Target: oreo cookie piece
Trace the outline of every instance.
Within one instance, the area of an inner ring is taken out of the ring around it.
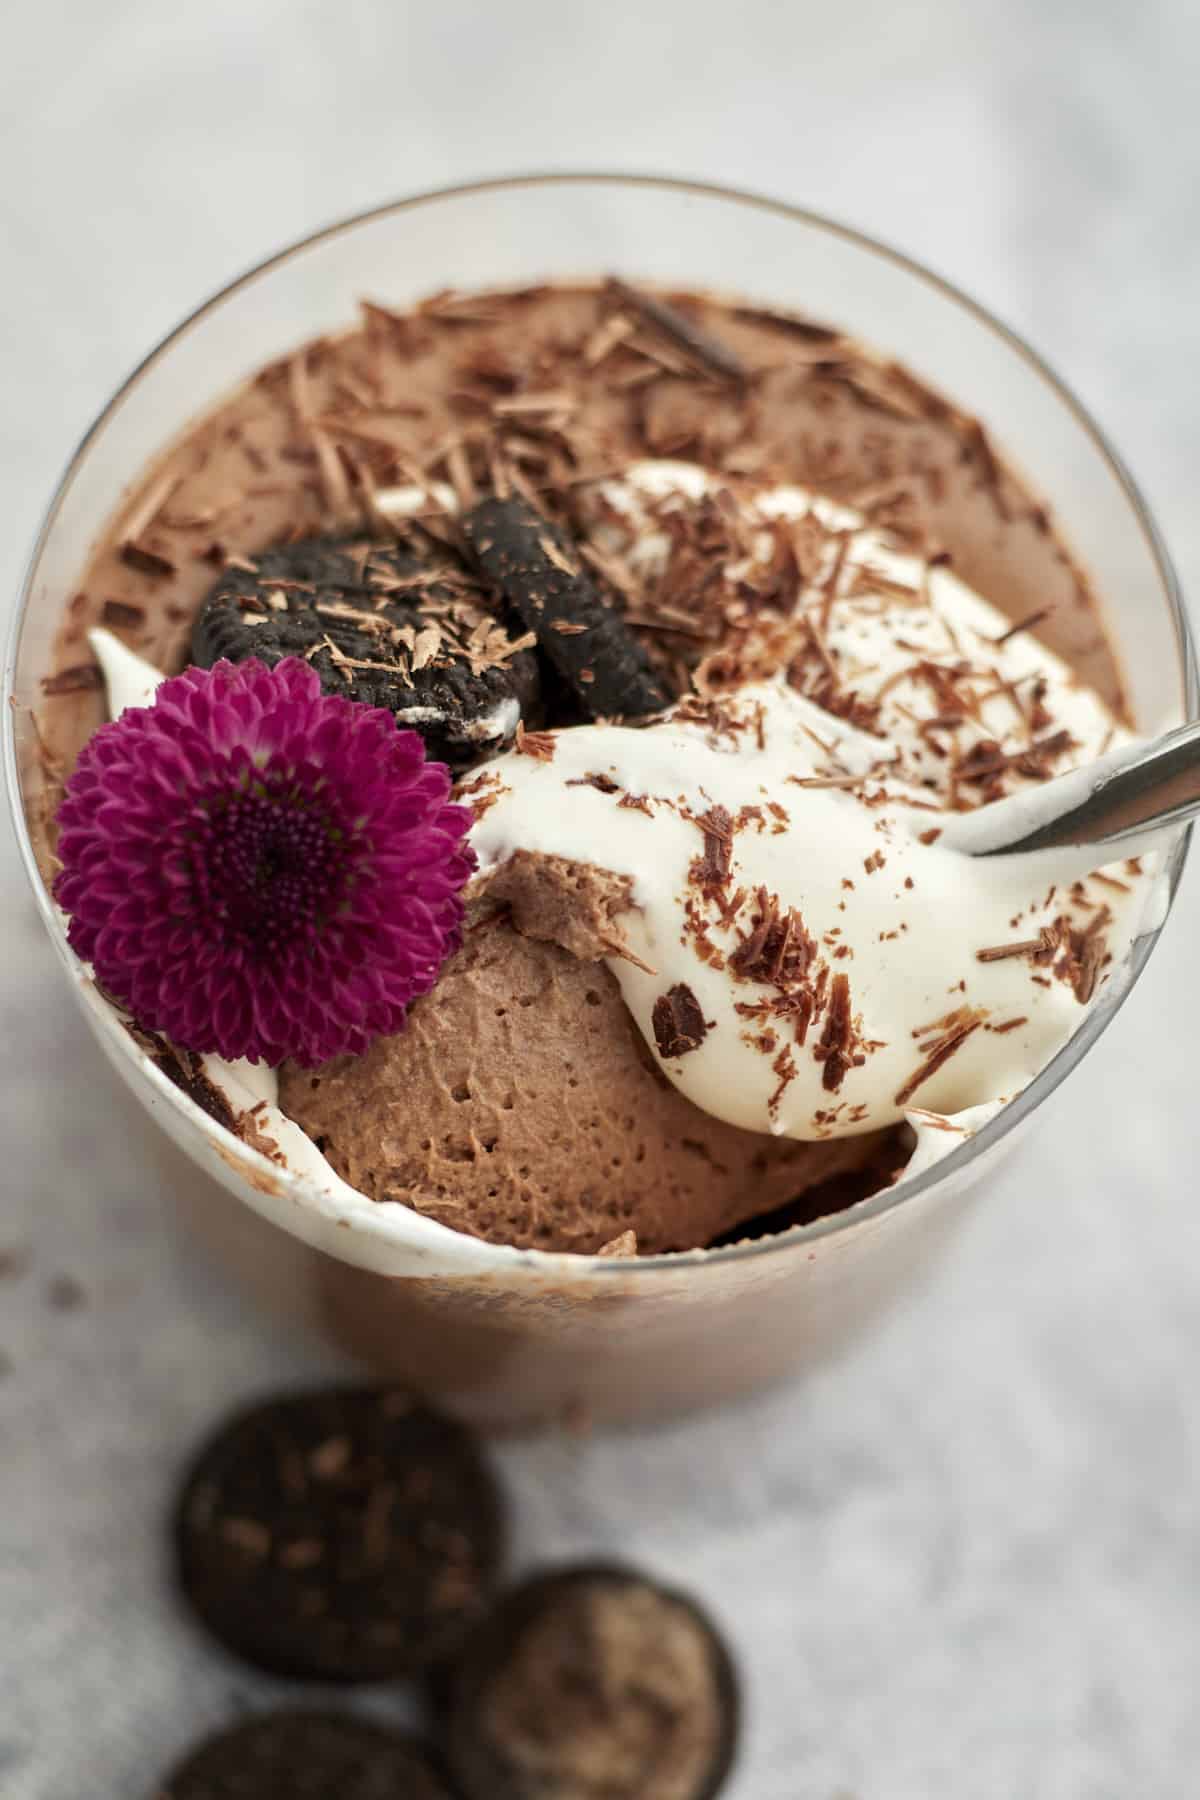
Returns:
[[[547,1794],[620,1800],[714,1800],[733,1768],[739,1729],[739,1690],[733,1662],[711,1623],[690,1599],[629,1568],[604,1564],[569,1567],[538,1576],[510,1593],[467,1646],[454,1673],[444,1729],[449,1769],[465,1800],[540,1800]]]
[[[398,725],[420,732],[430,756],[460,772],[510,744],[520,721],[536,718],[539,668],[529,635],[523,643],[488,610],[482,585],[445,553],[426,560],[401,545],[315,537],[280,546],[227,567],[203,603],[193,629],[193,660],[206,668],[222,658],[238,663],[254,656],[270,667],[288,655],[304,658],[317,670],[324,690],[393,711]]]
[[[158,1787],[153,1800],[318,1800],[453,1800],[430,1752],[418,1740],[350,1715],[288,1709],[254,1717],[214,1737],[193,1751]]]
[[[662,710],[670,702],[639,642],[614,608],[605,602],[563,533],[522,497],[484,499],[460,520],[468,548],[485,579],[499,590],[524,627],[536,634],[540,652],[589,717],[641,717]]]
[[[502,1505],[495,1480],[464,1427],[415,1403],[402,1391],[355,1388],[303,1393],[261,1404],[235,1418],[204,1447],[186,1478],[174,1521],[178,1576],[184,1595],[209,1631],[244,1660],[283,1676],[341,1682],[390,1679],[422,1670],[450,1656],[486,1609],[503,1555]]]

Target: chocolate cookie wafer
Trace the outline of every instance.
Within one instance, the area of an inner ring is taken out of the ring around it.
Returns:
[[[488,608],[484,586],[443,551],[424,559],[406,546],[309,537],[227,565],[201,607],[193,631],[193,656],[205,668],[223,657],[235,663],[254,657],[271,666],[287,656],[302,657],[318,671],[324,690],[392,711],[399,725],[420,732],[430,756],[460,772],[503,748],[514,738],[519,721],[536,716],[539,672],[531,634],[510,633]]]
[[[153,1800],[313,1800],[451,1800],[451,1791],[441,1777],[429,1751],[416,1740],[354,1716],[290,1709],[258,1716],[217,1735],[193,1751],[157,1788]]]
[[[203,1622],[229,1649],[262,1668],[293,1677],[346,1682],[385,1679],[415,1672],[451,1654],[486,1606],[500,1564],[503,1533],[499,1491],[471,1436],[459,1425],[418,1405],[402,1392],[364,1388],[304,1393],[267,1402],[237,1417],[206,1445],[186,1479],[174,1525],[181,1590]]]
[[[691,1600],[630,1569],[611,1565],[577,1565],[534,1577],[505,1597],[485,1626],[470,1640],[454,1675],[445,1730],[451,1771],[466,1800],[541,1800],[552,1793],[578,1800],[715,1800],[732,1768],[738,1737],[738,1684],[732,1661],[714,1627]]]
[[[536,634],[540,651],[588,716],[637,718],[662,710],[670,699],[655,676],[641,646],[614,608],[606,603],[562,532],[523,498],[486,498],[463,516],[461,523],[467,545],[483,576],[498,589],[524,627]]]

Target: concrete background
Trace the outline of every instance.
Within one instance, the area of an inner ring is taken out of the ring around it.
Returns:
[[[1200,15],[1180,0],[1013,0],[1004,8],[936,0],[583,8],[529,0],[494,7],[224,0],[184,9],[138,0],[43,0],[9,19],[0,73],[0,614],[8,612],[38,516],[73,440],[137,357],[197,300],[265,252],[335,216],[410,189],[525,167],[630,167],[742,182],[832,212],[922,256],[1029,336],[1094,408],[1144,484],[1191,591],[1199,591],[1200,134],[1194,105]],[[692,1585],[725,1620],[746,1668],[750,1718],[734,1800],[1167,1800],[1195,1793],[1200,1752],[1196,1382],[1200,1337],[1195,1017],[1200,990],[1194,874],[1161,950],[1129,1007],[971,1221],[932,1294],[828,1374],[727,1415],[636,1438],[548,1441],[504,1450],[526,1558],[619,1551]],[[204,1728],[285,1693],[222,1662],[177,1614],[163,1580],[161,1518],[180,1455],[232,1401],[325,1366],[320,1353],[262,1322],[175,1240],[150,1156],[81,1028],[36,922],[12,845],[0,829],[0,1247],[30,1259],[0,1283],[0,1785],[5,1800],[139,1800],[168,1760]]]

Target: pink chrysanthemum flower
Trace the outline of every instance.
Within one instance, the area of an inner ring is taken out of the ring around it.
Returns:
[[[463,841],[472,815],[449,801],[450,776],[444,765],[426,762],[421,737],[398,729],[390,713],[322,692],[316,672],[290,658],[269,670],[257,662],[192,669],[162,684],[149,707],[132,709],[98,731],[84,748],[61,803],[56,898],[70,917],[69,941],[104,986],[142,1023],[187,1049],[278,1064],[288,1057],[312,1067],[340,1053],[362,1053],[375,1037],[400,1030],[410,1001],[432,988],[442,964],[461,942],[462,892],[475,860]]]

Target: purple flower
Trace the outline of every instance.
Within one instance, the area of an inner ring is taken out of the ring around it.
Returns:
[[[475,862],[463,840],[472,815],[448,800],[451,782],[445,765],[426,762],[420,736],[397,728],[390,712],[322,693],[316,672],[290,658],[269,670],[258,662],[190,669],[161,685],[150,707],[131,709],[96,733],[82,751],[59,811],[57,900],[70,916],[69,942],[137,1021],[190,1050],[277,1064],[290,1056],[306,1067],[367,1048],[374,1038],[401,1029],[409,1002],[432,988],[443,962],[461,943],[462,891]]]

